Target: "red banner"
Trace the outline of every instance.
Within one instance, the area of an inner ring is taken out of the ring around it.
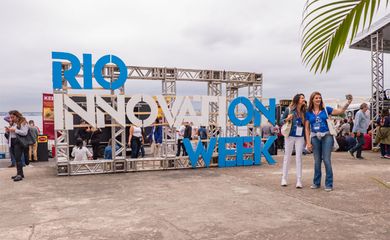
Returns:
[[[42,116],[43,122],[42,120],[43,126],[43,134],[48,136],[48,139],[53,140],[55,139],[54,130],[54,101],[53,94],[48,94],[44,93],[43,96],[43,105]]]

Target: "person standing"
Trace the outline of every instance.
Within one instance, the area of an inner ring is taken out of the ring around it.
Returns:
[[[25,154],[25,159],[27,164],[28,150],[27,145],[24,145],[20,138],[27,136],[29,129],[28,125],[26,120],[20,112],[14,110],[9,112],[10,118],[12,125],[11,127],[6,127],[5,131],[9,134],[9,138],[11,149],[11,153],[14,157],[16,162],[17,174],[11,178],[15,181],[19,181],[23,180],[24,176],[22,161],[22,155]]]
[[[380,146],[381,158],[385,158],[389,157],[389,141],[388,143],[389,138],[390,138],[388,133],[390,132],[389,129],[390,125],[389,118],[389,110],[387,109],[383,109],[380,116],[377,120],[376,122],[377,128],[377,132],[376,136],[375,143],[379,143]]]
[[[151,136],[153,140],[154,145],[153,146],[153,156],[156,157],[160,157],[161,153],[162,137],[163,137],[162,132],[161,118],[157,118],[155,122],[155,124],[152,129],[152,133]]]
[[[272,126],[268,120],[266,123],[261,126],[261,130],[262,138],[267,138],[272,135]]]
[[[145,157],[145,151],[144,147],[145,143],[144,141],[145,137],[145,130],[142,126],[141,128],[142,138],[140,147],[139,148],[139,152],[137,156],[137,159],[140,155],[142,158]]]
[[[285,152],[283,162],[281,186],[287,186],[288,173],[289,165],[292,153],[295,145],[296,155],[296,188],[302,188],[302,154],[305,142],[304,135],[304,122],[306,109],[305,100],[305,96],[302,94],[296,94],[293,98],[292,102],[289,107],[284,113],[281,119],[281,124],[285,124],[289,121],[292,125],[292,126],[288,137],[285,137]]]
[[[197,134],[199,138],[199,139],[204,147],[207,147],[207,138],[208,136],[207,131],[205,127],[206,126],[200,126],[198,130],[197,129]]]
[[[181,150],[183,147],[183,156],[185,149],[184,151],[183,139],[186,127],[183,122],[183,124],[179,127],[179,129],[177,131],[177,141],[178,139],[177,146],[177,151],[176,156],[180,156]]]
[[[87,146],[89,139],[90,141],[91,136],[91,132],[90,127],[87,123],[86,121],[82,120],[80,123],[80,125],[81,127],[76,128],[74,134],[75,139],[81,138],[84,142],[84,146]]]
[[[190,142],[192,139],[192,123],[188,123],[188,121],[185,125],[184,136],[183,134],[183,139],[188,139]],[[182,145],[183,147],[183,156],[187,156],[188,155],[186,150],[184,146],[184,144]]]
[[[348,117],[348,122],[350,126],[350,132],[353,132],[354,122],[353,123],[353,119],[350,115],[350,117]]]
[[[355,158],[354,154],[356,151],[356,158],[359,159],[364,159],[362,156],[362,147],[365,143],[364,136],[367,132],[368,127],[370,123],[370,120],[366,113],[368,109],[368,107],[367,103],[362,103],[360,106],[360,110],[356,113],[354,123],[353,132],[355,136],[357,143],[353,148],[349,150],[350,155]]]
[[[101,140],[102,132],[100,128],[97,128],[91,127],[86,130],[90,133],[89,137],[90,136],[88,143],[88,144],[92,145],[93,153],[93,159],[96,160],[100,157],[99,154],[99,148]]]
[[[33,144],[29,145],[29,160],[34,161],[38,161],[37,152],[37,148],[38,144],[37,141],[39,133],[39,131],[38,127],[36,127],[34,122],[35,121],[31,120],[29,122],[29,130],[32,138],[34,142]]]
[[[327,121],[329,115],[337,116],[344,113],[352,101],[352,96],[347,94],[347,102],[343,108],[339,109],[334,109],[324,105],[321,94],[318,92],[313,92],[310,97],[309,104],[305,119],[306,147],[309,150],[313,150],[314,160],[314,173],[312,189],[318,189],[321,185],[321,164],[324,162],[326,172],[325,185],[325,191],[333,191],[333,172],[331,162],[331,153],[334,142],[334,138],[330,133]]]
[[[130,127],[130,132],[128,142],[128,144],[131,148],[131,158],[137,158],[141,147],[141,143],[143,142],[143,137],[141,128],[133,125],[133,126]]]

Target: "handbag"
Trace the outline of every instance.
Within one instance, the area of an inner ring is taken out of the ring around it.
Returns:
[[[30,128],[29,128],[26,136],[24,136],[17,134],[16,135],[17,142],[21,144],[22,146],[22,147],[26,148],[30,146],[29,145],[35,144],[35,141],[31,133]]]
[[[327,123],[329,131],[329,132],[333,137],[334,142],[333,144],[332,151],[336,152],[339,148],[339,144],[338,144],[336,136],[337,136],[337,132],[336,130],[333,122],[332,119],[330,119],[328,112],[325,105],[325,110],[327,117]]]
[[[331,120],[328,114],[328,112],[325,106],[325,110],[327,117],[327,119],[326,119],[329,131],[331,135],[336,136],[337,136],[337,132],[334,124],[332,120],[332,118]]]
[[[281,129],[281,133],[284,137],[288,137],[291,131],[292,126],[292,122],[291,121],[287,121],[282,125]],[[290,112],[290,108],[288,108],[289,113]]]

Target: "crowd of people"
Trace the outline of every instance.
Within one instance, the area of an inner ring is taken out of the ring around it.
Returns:
[[[313,92],[307,102],[303,94],[298,94],[293,97],[292,102],[280,118],[280,124],[273,125],[269,122],[262,125],[261,130],[262,139],[274,135],[279,136],[278,140],[269,151],[274,155],[279,147],[284,149],[281,186],[288,186],[288,174],[291,157],[295,151],[296,169],[296,188],[302,188],[302,155],[313,152],[314,164],[314,176],[311,188],[316,189],[321,187],[321,167],[323,162],[325,166],[325,191],[333,191],[333,173],[331,161],[331,154],[336,142],[339,151],[348,151],[351,156],[357,159],[364,159],[362,152],[365,144],[371,146],[371,122],[367,113],[369,106],[365,103],[361,104],[360,109],[355,115],[355,117],[341,118],[352,101],[352,96],[348,96],[347,103],[341,108],[333,108],[325,105],[319,92]],[[23,167],[33,161],[37,161],[37,138],[40,133],[39,129],[32,120],[28,121],[19,111],[10,111],[4,119],[9,123],[5,130],[5,135],[9,142],[11,161],[10,167],[16,167],[17,171],[16,175],[11,178],[15,181],[21,181],[24,177]],[[146,136],[144,128],[133,126],[129,128],[128,146],[131,150],[131,158],[145,157],[145,140],[151,143],[152,157],[158,157],[162,156],[163,130],[162,118],[158,117]],[[90,126],[83,120],[75,133],[76,142],[71,154],[74,161],[95,160],[100,157],[102,130]],[[220,128],[214,130],[215,136],[210,136],[205,126],[195,128],[191,122],[184,122],[176,131],[177,148],[176,156],[188,156],[183,143],[184,139],[198,139],[206,148],[209,137],[221,136],[222,132]],[[382,158],[390,158],[390,121],[389,110],[385,109],[374,123],[377,132],[375,143],[379,144]],[[110,139],[104,150],[104,159],[112,159],[113,154],[120,148],[115,139]],[[91,152],[88,147],[92,148]]]
[[[347,103],[341,108],[333,108],[324,104],[321,93],[317,92],[313,92],[310,97],[308,105],[303,94],[299,94],[295,95],[290,106],[286,110],[281,118],[282,132],[284,128],[284,154],[282,172],[281,186],[287,186],[289,165],[293,149],[295,149],[296,171],[296,188],[302,188],[302,153],[307,152],[312,152],[314,160],[314,174],[311,188],[316,189],[320,188],[322,175],[321,168],[323,162],[325,166],[325,184],[324,191],[333,191],[333,173],[331,157],[331,152],[336,150],[347,151],[353,158],[363,160],[362,152],[365,144],[371,145],[371,123],[368,113],[368,104],[362,103],[358,112],[356,112],[354,120],[352,117],[332,120],[333,117],[339,117],[345,113],[352,100],[352,96],[347,94]],[[375,129],[378,125],[378,132],[376,142],[380,144],[382,157],[389,158],[390,131],[388,129],[390,122],[389,113],[387,109],[376,122]]]

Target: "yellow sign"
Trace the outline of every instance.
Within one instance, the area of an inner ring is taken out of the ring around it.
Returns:
[[[48,137],[46,136],[38,136],[38,143],[44,143],[48,142]]]

